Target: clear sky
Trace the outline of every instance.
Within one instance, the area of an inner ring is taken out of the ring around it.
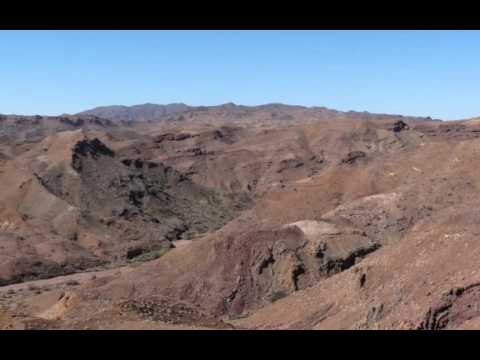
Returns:
[[[446,119],[480,116],[480,31],[0,31],[0,113],[35,114],[52,115],[77,112],[97,106],[118,104],[129,105],[149,102],[158,103],[184,102],[190,105],[215,105],[228,102],[249,105],[278,102],[311,106],[324,106],[340,110],[352,110],[425,116]]]

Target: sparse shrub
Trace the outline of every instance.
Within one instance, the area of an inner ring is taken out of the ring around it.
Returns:
[[[231,315],[229,318],[232,320],[236,320],[243,319],[249,317],[250,314],[248,312],[244,312],[246,313],[243,313],[235,315]]]
[[[77,286],[81,284],[76,280],[68,280],[66,283],[67,286]]]
[[[162,248],[157,250],[146,252],[130,260],[129,262],[142,262],[151,261],[159,258],[168,252],[170,250],[167,248]]]
[[[275,291],[271,296],[271,302],[274,302],[279,300],[287,296],[287,294],[285,292],[281,291]]]

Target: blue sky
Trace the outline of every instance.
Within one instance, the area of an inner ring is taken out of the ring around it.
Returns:
[[[100,105],[184,102],[191,105],[214,105],[229,102],[252,105],[274,102],[312,106],[324,106],[340,110],[351,110],[426,116],[447,119],[480,116],[480,31],[0,31],[0,113],[49,114],[73,113]]]

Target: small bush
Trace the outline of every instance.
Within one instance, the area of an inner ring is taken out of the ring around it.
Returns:
[[[246,312],[244,313],[243,313],[235,315],[232,315],[228,318],[231,320],[238,320],[246,318],[250,316],[251,315],[247,312]]]
[[[285,292],[281,291],[275,291],[271,296],[271,302],[274,302],[279,300],[287,296],[287,294]]]
[[[68,280],[66,283],[67,286],[77,286],[81,284],[76,280]]]
[[[151,261],[159,258],[168,252],[170,250],[167,248],[162,248],[160,249],[144,253],[130,260],[129,262],[142,262]]]

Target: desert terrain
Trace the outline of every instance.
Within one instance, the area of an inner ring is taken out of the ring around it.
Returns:
[[[134,107],[105,107],[60,117],[0,115],[0,329],[213,329],[217,330],[268,329],[480,329],[480,271],[477,266],[480,253],[480,165],[480,121],[476,119],[454,121],[362,112],[342,112],[320,107],[307,107],[273,104],[251,107],[231,104],[209,107],[190,107],[181,103],[162,106],[147,104]]]

